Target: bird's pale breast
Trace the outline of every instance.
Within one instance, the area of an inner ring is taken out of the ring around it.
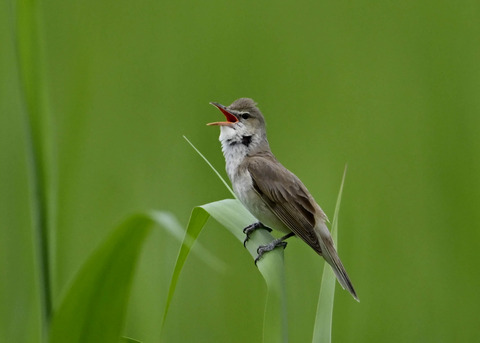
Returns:
[[[288,233],[292,231],[286,226],[283,223],[270,209],[254,189],[252,179],[249,172],[245,169],[236,174],[235,180],[231,180],[236,196],[249,211],[254,216],[265,225],[281,232]]]

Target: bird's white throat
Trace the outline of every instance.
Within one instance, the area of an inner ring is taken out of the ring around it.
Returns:
[[[260,152],[271,151],[266,136],[265,130],[260,130],[246,126],[240,122],[233,127],[227,126],[221,126],[220,135],[219,139],[221,143],[223,152],[226,162],[226,171],[233,184],[240,171],[239,168],[240,165],[248,155],[253,155]]]
[[[228,126],[222,126],[221,129],[219,140],[222,146],[222,151],[224,155],[226,162],[226,170],[229,177],[232,182],[233,182],[235,178],[235,174],[238,170],[239,165],[240,165],[250,150],[250,146],[255,142],[252,142],[248,145],[242,143],[242,140],[244,140],[241,130],[236,130]]]

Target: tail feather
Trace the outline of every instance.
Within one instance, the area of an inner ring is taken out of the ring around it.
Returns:
[[[348,290],[355,299],[355,300],[359,301],[358,297],[351,281],[339,257],[334,245],[332,238],[328,229],[324,223],[318,223],[316,229],[315,227],[322,251],[322,255],[331,267],[342,288]]]

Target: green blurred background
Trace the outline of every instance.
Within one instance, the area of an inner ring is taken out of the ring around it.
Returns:
[[[270,145],[279,160],[301,178],[331,218],[345,162],[348,169],[339,226],[339,251],[361,299],[359,304],[337,286],[333,324],[333,342],[471,342],[478,339],[480,205],[480,3],[476,1],[279,1],[275,2],[241,1],[46,1],[41,3],[41,51],[45,60],[45,85],[52,117],[51,136],[55,146],[57,191],[53,257],[54,304],[77,270],[104,237],[128,214],[145,209],[171,210],[186,225],[192,207],[231,196],[181,136],[186,135],[224,175],[224,162],[218,140],[218,128],[204,126],[222,115],[207,102],[216,101],[227,105],[239,97],[254,97],[267,119]],[[227,263],[229,269],[220,274],[193,255],[186,261],[163,333],[159,330],[168,282],[179,244],[158,230],[151,236],[139,265],[125,333],[142,341],[193,342],[261,342],[265,286],[246,250],[224,229],[211,220],[198,241]],[[33,248],[24,126],[15,47],[15,2],[0,1],[0,235],[1,278],[0,295],[0,342],[36,342],[40,331],[36,261]],[[285,252],[289,314],[289,335],[292,342],[310,342],[323,263],[308,246],[293,238]]]

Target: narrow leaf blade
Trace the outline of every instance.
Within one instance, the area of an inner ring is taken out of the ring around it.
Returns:
[[[182,245],[178,254],[169,288],[163,317],[162,326],[164,326],[167,316],[180,274],[192,247],[209,217],[208,213],[198,207],[193,209],[187,228]]]
[[[132,338],[126,337],[122,337],[120,340],[121,343],[141,343],[141,342]]]
[[[189,144],[202,158],[210,167],[222,182],[232,195],[235,197],[235,195],[232,189],[221,175],[215,168],[208,160],[190,141],[186,136],[183,136],[183,137]]]
[[[328,264],[324,262],[324,267],[320,292],[317,308],[313,338],[312,342],[317,343],[331,343],[332,321],[336,278],[332,270]],[[336,203],[332,225],[331,235],[338,248],[337,232],[338,230],[338,216],[340,207],[347,167],[345,167],[344,173],[342,179],[340,188]]]

